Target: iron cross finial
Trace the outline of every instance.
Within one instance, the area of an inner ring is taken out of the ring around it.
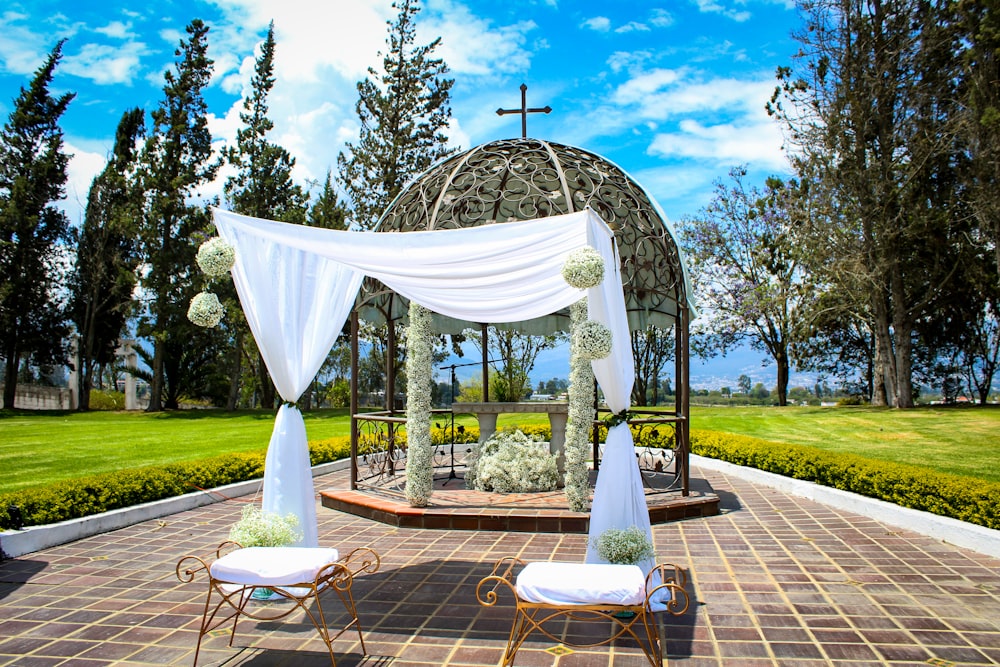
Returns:
[[[547,106],[539,108],[528,108],[526,104],[526,95],[527,85],[522,83],[520,87],[521,95],[521,109],[497,109],[496,113],[501,116],[504,115],[517,113],[521,114],[522,128],[522,139],[527,137],[526,125],[527,113],[543,113],[547,114],[552,111],[551,107]]]

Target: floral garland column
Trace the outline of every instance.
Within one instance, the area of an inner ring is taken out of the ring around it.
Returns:
[[[587,463],[590,430],[594,417],[594,376],[591,360],[607,357],[610,353],[612,344],[611,331],[600,322],[588,320],[587,300],[584,298],[570,306],[571,326],[569,399],[565,449],[566,465],[565,489],[570,511],[587,512],[589,497],[589,469]],[[603,280],[605,273],[604,260],[594,248],[586,247],[570,253],[563,267],[562,274],[567,283],[579,289],[587,289],[598,286]]]
[[[406,369],[407,375],[407,450],[405,494],[412,507],[426,507],[433,492],[432,465],[432,447],[430,429],[432,363],[432,344],[430,326],[430,311],[412,300],[409,306],[409,327],[407,337]]]
[[[565,490],[570,511],[586,512],[588,508],[589,494],[589,470],[587,459],[589,440],[589,431],[594,417],[593,398],[594,374],[589,360],[583,358],[577,351],[578,343],[574,334],[587,317],[587,301],[585,297],[570,307],[571,322],[570,361],[570,369],[568,393],[569,399],[565,446]]]

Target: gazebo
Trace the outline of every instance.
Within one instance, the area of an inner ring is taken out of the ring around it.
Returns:
[[[689,494],[688,456],[689,450],[689,325],[692,311],[691,296],[679,247],[670,226],[653,198],[622,169],[597,154],[576,147],[530,138],[493,141],[443,159],[411,182],[383,214],[375,230],[380,233],[405,233],[467,228],[540,219],[592,209],[615,233],[629,330],[641,331],[650,326],[675,331],[675,408],[638,421],[656,423],[671,422],[674,428],[676,489],[685,497]],[[358,321],[394,324],[406,319],[407,301],[374,279],[365,278],[352,315],[352,489],[380,484],[400,471],[399,450],[395,448],[395,428],[405,420],[397,414],[395,380],[392,362],[386,365],[386,412],[360,415],[358,401]],[[488,403],[489,370],[485,341],[488,322],[469,322],[433,314],[434,329],[440,333],[457,333],[470,328],[479,329],[484,337],[482,368],[484,403]],[[528,334],[540,334],[569,329],[568,308],[537,319],[494,325]],[[384,431],[365,439],[383,441],[385,452],[359,454],[358,445],[364,426],[376,423]],[[387,359],[395,359],[395,326],[387,326]],[[594,443],[595,467],[599,465],[598,443]]]

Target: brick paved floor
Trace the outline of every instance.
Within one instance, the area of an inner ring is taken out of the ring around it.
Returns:
[[[660,618],[665,647],[664,664],[694,666],[752,666],[985,665],[1000,663],[1000,561],[715,472],[694,470],[693,476],[705,480],[722,499],[722,515],[653,526],[659,560],[677,562],[689,571],[693,606],[686,616]],[[246,498],[196,509],[0,563],[0,665],[191,665],[205,584],[180,584],[173,573],[176,562],[186,553],[206,554],[224,538]],[[583,560],[586,535],[401,529],[320,507],[320,544],[347,549],[368,544],[382,555],[382,570],[357,580],[355,587],[369,655],[362,657],[357,639],[347,634],[333,644],[341,667],[385,665],[394,667],[496,665],[502,657],[513,605],[485,609],[476,603],[474,586],[499,556],[514,555],[530,560]],[[232,648],[224,632],[207,637],[199,665],[296,666],[330,665],[326,650],[309,623],[295,617],[283,624],[242,621]],[[532,638],[517,655],[518,667],[640,666],[648,664],[632,642],[556,656],[551,640]],[[316,489],[346,485],[346,472],[316,479]],[[331,627],[342,617],[330,599]],[[601,627],[576,627],[566,632],[601,632]]]

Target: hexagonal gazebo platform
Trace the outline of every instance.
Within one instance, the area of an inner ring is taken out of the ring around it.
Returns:
[[[673,411],[639,418],[640,428],[674,428],[675,447],[670,460],[650,461],[649,479],[669,469],[671,480],[650,483],[651,517],[660,521],[718,513],[718,497],[695,489],[694,497],[688,473],[689,435],[689,361],[688,338],[691,313],[690,292],[678,243],[658,206],[645,190],[619,167],[599,155],[575,147],[529,138],[493,141],[441,160],[409,184],[384,213],[375,231],[384,233],[440,230],[536,219],[592,208],[614,231],[618,250],[630,331],[645,331],[651,326],[674,331],[676,397]],[[401,448],[392,448],[394,430],[403,418],[390,400],[384,413],[358,414],[356,379],[352,381],[352,489],[348,492],[322,492],[324,505],[403,525],[421,525],[414,517],[420,513],[390,492],[403,470]],[[406,318],[407,302],[374,280],[366,279],[352,317],[354,360],[352,379],[357,377],[357,323],[359,319],[371,322],[398,322]],[[358,433],[380,420],[389,433],[387,452],[357,458]],[[535,335],[568,329],[568,310],[531,321],[494,325]],[[469,328],[480,329],[485,337],[487,323],[462,322],[435,314],[434,328],[441,333],[456,333]],[[490,515],[491,498],[468,496],[474,513]],[[388,359],[395,356],[394,326],[388,326]],[[452,490],[440,501],[452,507],[464,504]],[[438,488],[456,487],[453,464],[448,479],[438,480]],[[397,499],[410,519],[391,518]],[[482,367],[484,391],[488,391],[489,366],[484,354]],[[387,375],[386,396],[395,395],[394,377]],[[455,521],[437,522],[432,527],[456,527]],[[595,468],[599,466],[600,449],[595,442]],[[437,490],[425,512],[433,512]],[[550,508],[559,502],[550,500],[542,504]],[[669,510],[671,502],[679,512]]]

